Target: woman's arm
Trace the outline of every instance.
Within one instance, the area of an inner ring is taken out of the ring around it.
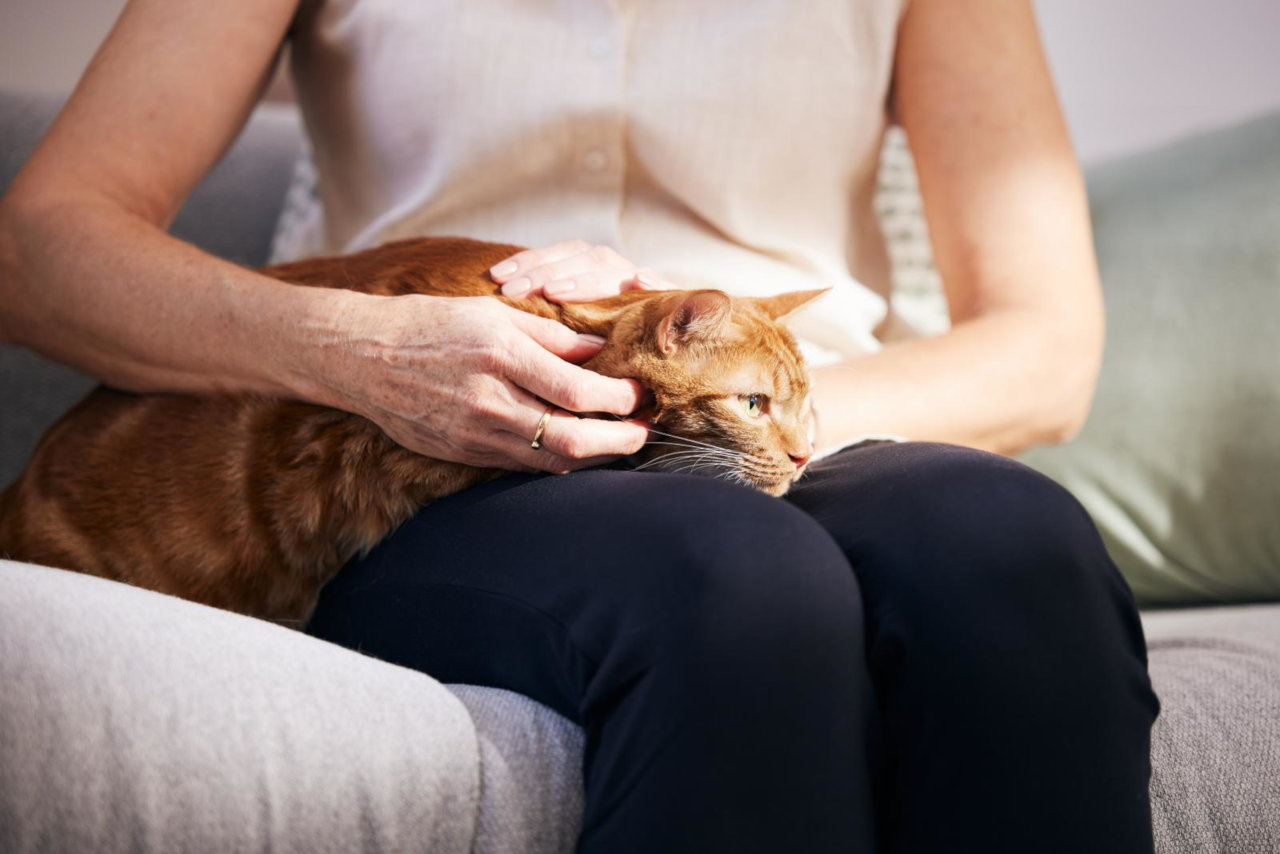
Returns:
[[[1063,441],[1085,421],[1102,357],[1103,317],[1083,183],[1059,109],[1028,1],[968,3],[949,0],[912,0],[901,25],[895,71],[895,106],[915,157],[935,258],[950,304],[954,329],[945,335],[887,346],[881,353],[815,371],[816,399],[821,416],[821,444],[832,446],[869,432],[893,432],[913,438],[953,442],[1011,454],[1035,444]]]
[[[368,415],[405,446],[436,456],[481,465],[566,471],[639,448],[647,432],[637,424],[559,417],[547,431],[541,451],[528,447],[547,400],[566,409],[627,414],[639,403],[636,384],[598,376],[559,359],[583,359],[599,347],[557,324],[486,301],[370,297],[345,291],[293,287],[210,256],[164,233],[188,193],[239,132],[269,74],[298,0],[132,0],[53,127],[0,203],[0,337],[79,367],[121,388],[143,391],[254,390],[311,400]]]
[[[241,0],[220,4],[136,0],[129,4],[59,117],[0,203],[0,336],[68,362],[126,388],[167,390],[242,387],[278,392],[282,383],[269,369],[284,356],[263,332],[292,310],[291,290],[211,257],[163,233],[185,197],[239,131],[266,80],[297,0]]]

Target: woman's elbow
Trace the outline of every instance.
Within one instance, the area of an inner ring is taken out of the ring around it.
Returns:
[[[1102,365],[1105,333],[1101,306],[1095,311],[1068,322],[1058,319],[1055,331],[1045,339],[1053,354],[1050,361],[1054,366],[1052,381],[1046,382],[1041,414],[1042,430],[1039,444],[1061,444],[1073,440],[1083,428],[1090,414]]]

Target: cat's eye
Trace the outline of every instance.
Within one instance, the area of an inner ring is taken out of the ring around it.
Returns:
[[[740,397],[742,404],[748,415],[754,418],[763,414],[766,397],[761,394],[752,394]]]

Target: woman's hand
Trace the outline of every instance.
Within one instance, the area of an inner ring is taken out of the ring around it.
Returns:
[[[557,322],[514,309],[490,298],[446,298],[416,295],[388,298],[353,294],[335,327],[318,331],[321,363],[309,372],[326,386],[310,397],[366,416],[404,447],[429,456],[482,467],[563,472],[599,465],[639,450],[649,435],[644,422],[576,417],[572,412],[598,412],[626,416],[639,406],[643,392],[636,381],[605,377],[572,364],[593,356],[604,342],[593,336],[580,335]],[[535,451],[530,443],[549,404],[557,407]]]
[[[509,298],[522,298],[541,293],[554,302],[586,302],[605,298],[629,290],[663,290],[674,286],[662,281],[654,271],[645,267],[638,267],[607,246],[593,246],[582,240],[571,240],[548,247],[523,251],[495,265],[490,271],[492,278],[502,286],[502,293]]]

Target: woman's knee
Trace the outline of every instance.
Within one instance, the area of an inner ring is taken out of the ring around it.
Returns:
[[[922,630],[979,634],[999,636],[1009,616],[1072,614],[1086,623],[1103,610],[1134,621],[1128,589],[1112,564],[1087,513],[1067,491],[1048,478],[1015,461],[971,449],[936,444],[908,443],[848,452],[820,474],[821,506],[805,508],[826,522],[856,570],[872,610],[883,608]]]
[[[655,476],[665,498],[649,507],[641,521],[650,562],[639,575],[615,581],[627,598],[619,604],[621,619],[655,648],[680,650],[685,662],[701,658],[705,664],[751,661],[762,668],[772,661],[790,660],[840,648],[856,653],[861,646],[861,602],[856,580],[839,547],[819,524],[787,503],[725,483],[704,478]]]

